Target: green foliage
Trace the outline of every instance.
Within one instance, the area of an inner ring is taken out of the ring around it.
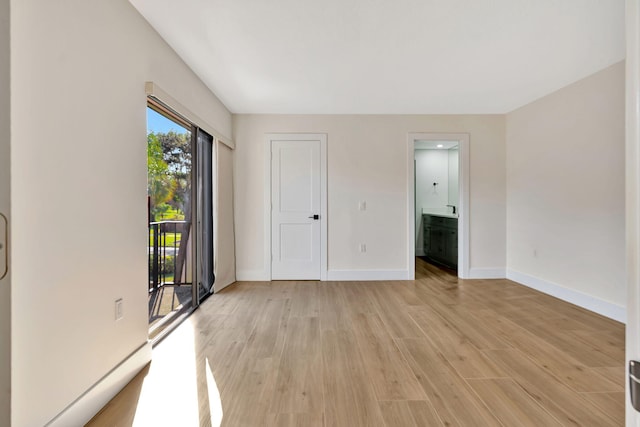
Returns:
[[[149,133],[147,142],[148,162],[148,193],[151,199],[151,207],[152,221],[164,219],[169,220],[184,220],[184,213],[190,196],[191,154],[190,134],[171,131],[167,133]]]
[[[160,278],[162,282],[171,281],[173,280],[173,276],[175,272],[175,257],[172,255],[168,255],[165,257],[159,257],[159,268]],[[149,270],[153,270],[153,257],[152,254],[149,258]]]
[[[191,189],[190,184],[192,164],[191,141],[190,134],[186,133],[177,133],[171,130],[167,133],[161,133],[157,134],[159,140],[161,145],[165,162],[167,163],[170,171],[175,180],[176,185],[173,197],[169,202],[177,211],[186,212],[186,204],[189,199]],[[180,219],[176,217],[171,219]]]
[[[147,150],[148,170],[149,176],[159,176],[168,172],[168,166],[164,159],[161,143],[157,135],[153,132],[148,134],[147,139]]]
[[[172,173],[183,174],[187,175],[191,169],[191,142],[188,133],[177,133],[174,131],[170,131],[167,133],[160,133],[156,134],[160,144],[163,153],[163,157],[170,169]]]
[[[148,186],[148,194],[151,200],[152,213],[153,217],[158,213],[160,206],[166,203],[173,195],[176,187],[176,183],[169,171],[168,164],[165,162],[160,141],[154,133],[148,134],[147,147]]]
[[[167,247],[179,247],[181,238],[181,232],[177,232],[173,233],[170,232],[166,233],[161,233],[159,237],[159,241],[158,243],[160,248]],[[150,229],[149,238],[149,247],[153,247],[154,243],[154,231]]]
[[[163,203],[156,207],[155,212],[155,221],[172,220],[185,220],[185,215],[183,211],[174,207],[167,203]],[[175,203],[174,199],[171,203]],[[175,194],[173,198],[175,199]]]

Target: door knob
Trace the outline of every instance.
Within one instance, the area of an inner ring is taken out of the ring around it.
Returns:
[[[308,218],[316,220],[320,220],[319,219],[320,216],[318,214],[314,214],[314,215],[308,217]]]
[[[630,397],[633,408],[637,411],[640,411],[640,363],[632,359],[629,363],[629,373],[628,371],[629,383]]]

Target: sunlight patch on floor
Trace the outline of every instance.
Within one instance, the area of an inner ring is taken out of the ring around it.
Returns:
[[[223,413],[221,400],[219,391],[216,383],[212,373],[208,358],[206,360],[206,374],[209,403],[210,417],[212,426],[218,426],[222,423]]]
[[[185,322],[154,348],[152,361],[149,372],[144,380],[132,426],[200,426],[200,416],[208,417],[210,412],[211,425],[219,426],[222,419],[222,408],[218,389],[207,359],[202,361],[206,372],[203,378],[198,378],[198,368],[194,343],[194,326],[188,318]],[[198,380],[207,387],[207,396],[199,400],[198,391]],[[200,404],[208,398],[210,410],[204,406],[202,415],[200,411]]]

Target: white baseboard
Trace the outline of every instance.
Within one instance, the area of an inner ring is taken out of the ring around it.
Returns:
[[[504,279],[506,276],[506,268],[469,268],[469,274],[468,279]]]
[[[152,353],[152,347],[150,342],[146,342],[125,359],[62,411],[45,426],[50,427],[77,426],[84,425],[97,413],[120,391],[151,361]]]
[[[574,290],[566,288],[562,286],[527,274],[512,270],[507,270],[506,277],[511,280],[523,285],[571,303],[609,318],[626,324],[626,308]]]
[[[236,270],[236,281],[270,281],[271,279],[267,275],[264,270]]]
[[[327,281],[371,281],[394,280],[409,280],[409,275],[407,270],[329,270],[327,273]],[[271,281],[270,278],[265,277],[265,272],[261,270],[248,270],[242,271],[240,270],[236,272],[237,281]]]
[[[422,248],[415,248],[415,256],[425,256],[424,249]]]
[[[407,270],[329,270],[327,276],[327,280],[332,281],[371,281],[394,280],[409,280],[409,274]]]
[[[234,283],[236,283],[236,279],[235,278],[231,278],[229,279],[228,279],[223,282],[222,281],[218,282],[219,281],[214,282],[214,292],[218,292]]]

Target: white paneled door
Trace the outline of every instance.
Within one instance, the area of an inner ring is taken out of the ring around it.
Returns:
[[[321,164],[321,140],[271,140],[271,155],[271,194],[272,210],[271,214],[272,234],[272,262],[271,275],[273,280],[319,280],[321,276]]]

